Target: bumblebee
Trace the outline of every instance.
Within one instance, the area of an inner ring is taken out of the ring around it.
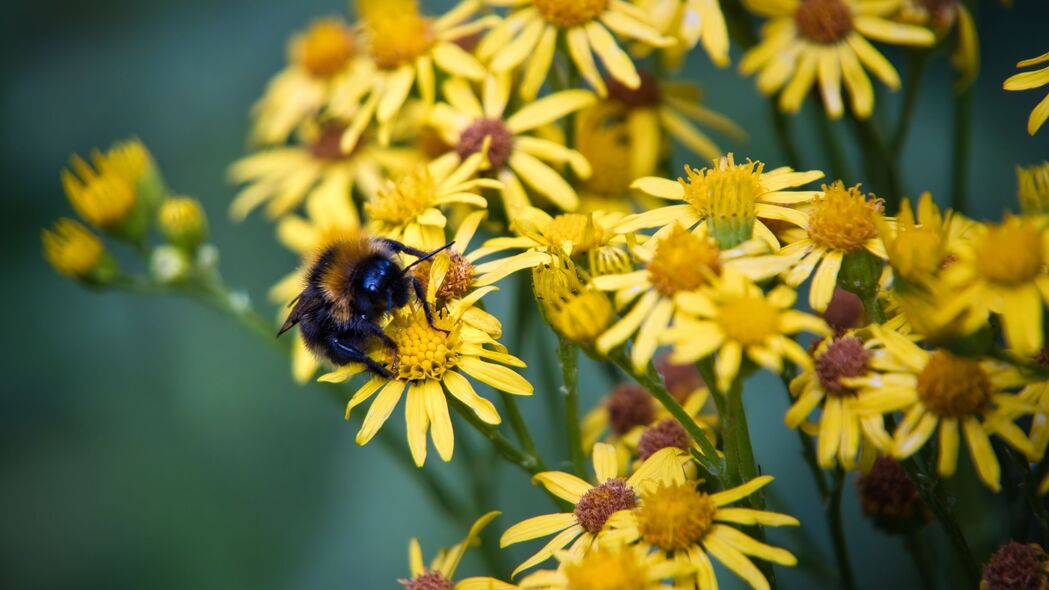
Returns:
[[[303,340],[312,352],[338,365],[362,362],[372,373],[388,378],[392,374],[383,366],[370,358],[367,353],[376,341],[397,353],[396,345],[379,324],[384,315],[407,305],[413,292],[421,304],[428,322],[433,328],[433,313],[426,299],[424,286],[420,279],[408,270],[453,245],[453,241],[431,252],[425,252],[390,239],[377,238],[362,234],[355,237],[338,241],[321,251],[309,268],[305,289],[291,302],[292,309],[278,332],[277,337],[299,324]],[[404,268],[394,258],[402,253],[417,257],[413,263]]]

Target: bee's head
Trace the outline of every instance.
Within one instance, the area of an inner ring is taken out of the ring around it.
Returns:
[[[358,306],[362,309],[368,309],[381,312],[402,307],[407,304],[410,296],[409,284],[400,266],[390,256],[375,256],[362,261],[359,270],[352,279],[356,283],[352,289],[358,299]]]

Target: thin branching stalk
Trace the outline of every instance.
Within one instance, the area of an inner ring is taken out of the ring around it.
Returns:
[[[847,590],[854,590],[856,585],[851,563],[848,553],[848,549],[841,509],[842,497],[844,487],[845,473],[841,466],[835,468],[833,478],[833,484],[830,495],[824,505],[833,542],[833,546],[842,586]]]
[[[579,416],[578,367],[578,350],[576,346],[563,338],[559,338],[557,354],[561,369],[563,383],[560,389],[564,399],[566,430],[566,437],[574,473],[579,476],[583,476],[585,472],[585,456],[582,441]]]
[[[899,159],[906,141],[916,107],[922,80],[930,55],[928,50],[909,50],[907,60],[907,76],[904,85],[904,95],[898,122],[889,144],[892,152]]]

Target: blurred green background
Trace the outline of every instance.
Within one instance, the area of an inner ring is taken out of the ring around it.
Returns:
[[[7,588],[393,588],[407,573],[407,540],[418,534],[428,558],[438,545],[453,544],[466,532],[439,513],[404,469],[377,447],[358,448],[337,404],[316,388],[295,386],[276,351],[216,313],[187,301],[89,293],[55,276],[40,257],[39,229],[68,210],[57,176],[70,155],[136,135],[150,147],[174,190],[201,198],[209,213],[226,280],[264,306],[265,289],[297,262],[273,240],[271,227],[257,217],[233,226],[224,213],[234,191],[225,181],[226,166],[244,152],[249,107],[284,61],[286,38],[316,16],[346,12],[339,0],[246,0],[161,2],[41,0],[8,4],[1,28],[6,56],[0,70],[0,172],[5,184],[1,222],[5,345],[0,404],[0,585]],[[976,88],[973,152],[968,173],[976,217],[998,218],[1003,209],[1016,207],[1013,165],[1049,158],[1049,129],[1034,139],[1025,134],[1026,115],[1045,92],[1004,93],[999,88],[1018,60],[1046,52],[1049,7],[1041,0],[1018,0],[1012,12],[986,0],[979,7],[984,65]],[[818,498],[800,459],[796,437],[781,425],[785,401],[777,381],[759,378],[747,392],[761,468],[779,477],[771,504],[800,517],[823,551],[811,559],[822,568],[832,567]],[[910,140],[903,155],[906,194],[930,190],[946,203],[950,170],[951,76],[941,58],[927,75]],[[710,105],[745,125],[751,143],[728,148],[770,163],[781,163],[764,103],[748,81],[695,55],[685,75],[704,82]],[[878,534],[859,515],[850,483],[845,504],[851,553],[863,588],[916,586],[914,569],[897,540]],[[994,499],[981,491],[959,499],[979,557],[1023,528],[1010,529],[1004,509],[1018,501],[1009,490]],[[507,513],[492,526],[500,531],[518,518],[548,511],[546,499],[515,471],[504,467],[492,477],[498,507]],[[561,436],[546,426],[543,397],[555,394],[542,388],[523,406],[552,458]],[[797,117],[806,167],[823,167],[808,110]],[[457,448],[456,461],[445,465],[433,456],[426,468],[455,485],[470,466]],[[582,391],[588,407],[609,388],[604,375],[591,367]],[[921,539],[939,566],[952,567],[934,526]],[[805,587],[815,579],[810,569],[782,573],[783,587]],[[881,115],[893,122],[899,97],[880,94]],[[480,561],[471,558],[461,572],[477,573]],[[508,307],[507,295],[495,295],[496,311]],[[772,540],[793,545],[795,539],[775,531]],[[402,428],[399,409],[387,428]],[[540,353],[538,341],[524,358]]]

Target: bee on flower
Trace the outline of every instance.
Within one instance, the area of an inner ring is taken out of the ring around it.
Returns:
[[[661,35],[652,25],[645,11],[625,1],[590,0],[486,0],[491,4],[513,7],[511,13],[487,34],[478,47],[478,54],[495,73],[502,73],[523,66],[519,92],[521,97],[527,100],[534,98],[549,74],[558,40],[562,39],[574,64],[584,79],[602,96],[607,92],[594,58],[595,54],[612,77],[632,88],[640,86],[640,78],[631,57],[620,47],[612,33],[628,38],[652,47],[668,47],[676,42],[673,38]]]
[[[581,178],[590,177],[590,164],[578,152],[552,140],[537,136],[537,130],[594,103],[596,99],[592,92],[576,89],[556,92],[521,106],[512,112],[507,112],[511,88],[510,76],[504,74],[485,78],[480,97],[466,81],[459,79],[448,80],[442,86],[444,102],[436,105],[430,115],[430,123],[463,159],[480,152],[486,159],[481,169],[504,184],[504,208],[508,218],[512,218],[521,208],[531,203],[522,181],[552,204],[565,211],[572,211],[578,207],[578,193],[553,166],[568,164],[575,175]]]
[[[1004,81],[1003,88],[1008,91],[1019,91],[1043,87],[1049,84],[1049,66],[1039,69],[1015,74]],[[1035,107],[1030,114],[1027,127],[1028,133],[1033,136],[1049,117],[1049,93]],[[1017,63],[1016,68],[1025,68],[1042,64],[1049,62],[1049,52],[1040,56],[1024,60]]]
[[[346,407],[347,419],[354,408],[374,397],[356,438],[357,444],[366,445],[384,424],[402,397],[406,397],[405,410],[408,443],[415,464],[422,467],[427,455],[426,435],[429,430],[439,456],[445,461],[451,461],[454,448],[454,439],[447,398],[449,394],[487,424],[499,424],[501,419],[493,404],[478,394],[466,376],[513,395],[532,395],[533,387],[526,379],[510,368],[524,368],[526,364],[516,357],[501,351],[497,342],[487,332],[467,324],[463,319],[466,310],[460,306],[455,315],[446,310],[439,313],[431,327],[421,307],[409,306],[396,313],[384,330],[396,346],[396,353],[387,350],[381,363],[392,376],[374,375],[356,390]],[[318,377],[323,382],[341,383],[364,370],[364,365],[355,363]]]
[[[935,36],[928,28],[891,21],[899,3],[875,0],[745,0],[744,4],[754,13],[770,19],[762,28],[762,42],[747,51],[740,63],[740,71],[745,75],[757,74],[757,87],[763,94],[771,95],[781,90],[778,103],[782,111],[796,113],[815,83],[828,116],[839,119],[845,111],[841,90],[843,80],[849,92],[852,110],[859,118],[868,118],[873,109],[874,95],[866,70],[870,71],[892,90],[900,88],[900,77],[892,65],[867,39],[898,45],[925,47],[935,44]]]

